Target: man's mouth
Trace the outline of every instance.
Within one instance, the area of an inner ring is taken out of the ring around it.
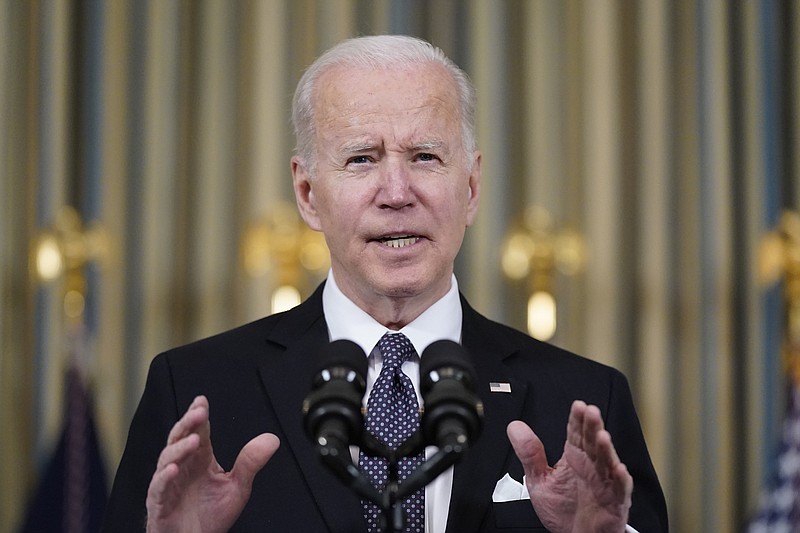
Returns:
[[[412,245],[420,240],[420,236],[408,235],[402,235],[400,236],[388,236],[378,239],[378,241],[387,246],[393,248],[401,248]]]

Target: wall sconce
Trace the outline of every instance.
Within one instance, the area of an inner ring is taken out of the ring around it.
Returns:
[[[557,271],[565,275],[574,275],[581,271],[586,261],[586,248],[582,235],[567,229],[556,230],[553,226],[552,218],[547,211],[539,207],[531,207],[526,210],[522,219],[509,230],[503,244],[502,253],[502,268],[505,275],[512,281],[526,283],[529,295],[527,307],[527,322],[528,332],[534,337],[541,340],[549,340],[555,333],[557,326],[557,304],[554,289],[554,278]]]
[[[800,383],[800,214],[794,211],[784,211],[781,216],[777,227],[762,237],[758,257],[758,278],[761,285],[771,285],[783,279],[783,292],[786,309],[785,310],[786,328],[783,353],[785,367],[795,383]]]
[[[300,218],[294,205],[286,203],[277,203],[265,216],[251,224],[245,232],[242,247],[244,270],[255,279],[272,273],[278,283],[271,296],[271,312],[275,313],[289,309],[300,303],[302,297],[301,293],[308,292],[317,278],[321,278],[328,270],[330,263],[328,250],[322,233],[311,230]]]
[[[78,212],[70,206],[65,206],[58,212],[53,227],[40,233],[35,240],[31,249],[30,267],[34,277],[42,283],[53,283],[60,279],[64,279],[64,295],[63,304],[66,317],[71,321],[77,323],[82,318],[85,307],[86,281],[84,267],[91,261],[103,261],[109,257],[110,244],[107,233],[99,223],[94,223],[85,228]]]

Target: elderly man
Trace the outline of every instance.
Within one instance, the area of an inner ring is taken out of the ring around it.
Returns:
[[[475,220],[480,192],[481,163],[474,132],[474,90],[464,73],[432,45],[409,37],[383,36],[347,40],[325,53],[306,71],[295,93],[293,116],[298,148],[290,164],[298,208],[308,226],[324,233],[332,258],[328,280],[299,307],[160,355],[154,359],[111,495],[105,527],[109,531],[141,530],[170,532],[263,531],[378,531],[377,510],[348,490],[319,461],[302,425],[301,407],[313,370],[313,356],[332,340],[350,339],[370,356],[365,399],[368,424],[386,382],[398,385],[392,401],[418,413],[419,353],[439,338],[459,342],[470,354],[476,370],[476,391],[485,406],[484,431],[463,460],[405,502],[407,530],[433,533],[501,530],[610,533],[667,531],[666,508],[624,377],[618,371],[540,342],[477,314],[460,295],[452,267],[466,230]],[[371,460],[362,449],[359,465],[372,471]],[[398,424],[417,427],[412,414]]]

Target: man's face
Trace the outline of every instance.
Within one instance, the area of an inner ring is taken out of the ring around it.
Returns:
[[[455,83],[441,66],[432,64],[422,67],[383,69],[378,70],[337,66],[320,76],[315,108],[317,168],[309,168],[296,156],[292,163],[295,190],[301,214],[310,227],[323,232],[330,250],[333,273],[342,291],[364,308],[385,297],[396,298],[419,297],[428,305],[448,291],[454,262],[466,229],[473,222],[478,204],[481,155],[464,152]]]

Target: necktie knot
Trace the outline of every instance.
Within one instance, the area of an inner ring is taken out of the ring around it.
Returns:
[[[383,365],[389,369],[394,370],[401,367],[403,363],[409,360],[414,352],[413,346],[409,339],[402,333],[387,333],[379,340],[378,347],[383,359]]]

